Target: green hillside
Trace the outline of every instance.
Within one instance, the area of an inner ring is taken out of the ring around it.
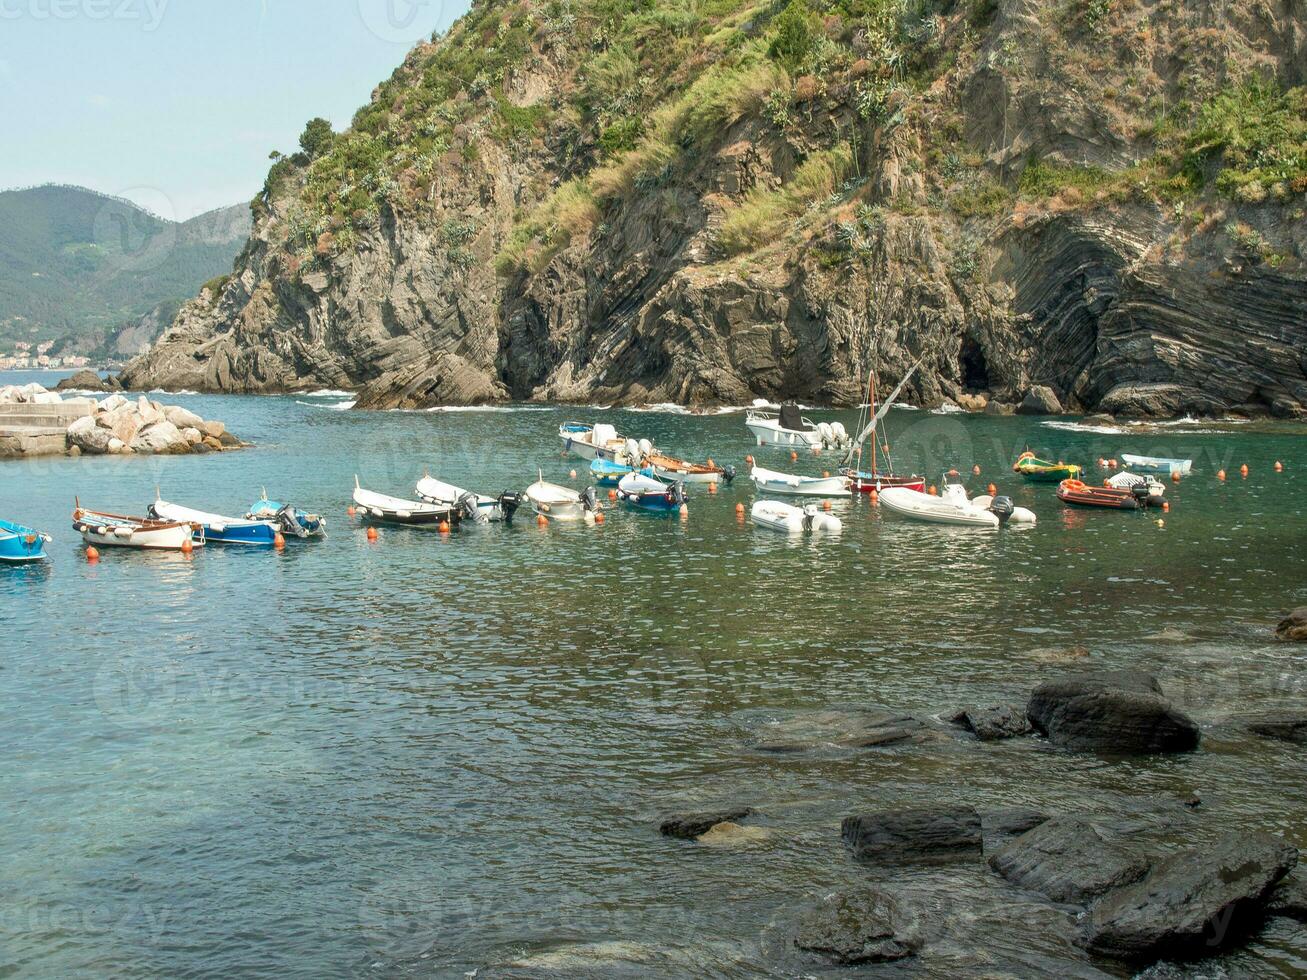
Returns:
[[[51,185],[31,189],[0,192],[0,343],[12,340],[42,340],[69,335],[101,334],[147,314],[161,305],[175,307],[208,280],[229,270],[250,231],[249,210],[243,205],[215,211],[181,223],[160,219],[129,202],[75,187]]]

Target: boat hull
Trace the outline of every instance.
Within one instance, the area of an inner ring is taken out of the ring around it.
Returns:
[[[1121,459],[1131,470],[1143,473],[1158,473],[1167,475],[1176,474],[1186,476],[1190,474],[1192,467],[1192,460],[1173,459],[1141,456],[1129,454],[1122,454]]]
[[[849,479],[849,489],[855,493],[869,494],[873,492],[880,493],[889,488],[903,488],[922,493],[927,489],[924,478],[914,476],[908,477],[897,477],[893,475],[877,474],[855,471],[846,471],[844,475]]]
[[[452,526],[459,523],[460,515],[456,509],[441,507],[424,502],[408,501],[376,493],[356,486],[353,496],[358,515],[365,521],[419,527],[437,526],[444,522]]]
[[[606,460],[597,459],[592,462],[590,467],[591,477],[597,486],[616,487],[623,478],[634,471],[630,466]]]
[[[751,510],[751,520],[755,525],[788,534],[799,534],[806,531],[839,532],[842,528],[842,523],[839,518],[817,511],[813,507],[801,508],[779,501],[756,501]]]
[[[887,489],[878,496],[882,508],[901,517],[923,522],[991,529],[997,529],[1000,525],[999,518],[990,511],[977,507],[957,505],[937,497],[900,487]]]
[[[31,528],[5,521],[0,521],[0,563],[11,564],[24,564],[40,562],[47,559],[44,549],[46,536]]]
[[[206,543],[212,543],[259,547],[273,547],[278,532],[276,527],[270,522],[230,518],[198,511],[161,501],[157,501],[149,507],[150,516],[162,521],[184,522],[200,526]]]
[[[1137,510],[1147,505],[1146,501],[1152,498],[1145,497],[1142,501],[1132,490],[1112,487],[1092,487],[1076,481],[1064,481],[1056,491],[1057,498],[1064,503],[1076,506],[1126,510]]]
[[[669,485],[643,473],[632,473],[623,478],[619,484],[618,491],[618,499],[629,506],[648,511],[667,513],[678,511],[685,501],[683,487],[676,485]]]
[[[759,492],[783,496],[844,498],[852,496],[845,476],[820,477],[805,477],[779,473],[755,467],[749,476]]]
[[[580,493],[561,486],[540,481],[534,484],[526,490],[526,497],[536,514],[550,519],[568,522],[585,521],[593,518],[592,511],[586,505]]]
[[[159,522],[138,518],[128,518],[79,510],[74,513],[73,528],[80,533],[87,544],[103,547],[120,547],[153,550],[167,550],[180,551],[188,545],[202,547],[205,543],[202,527],[186,523]]]
[[[745,423],[747,427],[753,435],[758,446],[772,446],[790,448],[820,448],[823,441],[819,432],[793,430],[781,428],[774,420],[752,420]]]

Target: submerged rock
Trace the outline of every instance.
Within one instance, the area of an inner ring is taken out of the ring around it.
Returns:
[[[1144,880],[1107,894],[1091,911],[1079,942],[1092,953],[1130,960],[1150,959],[1169,954],[1188,956],[1209,955],[1239,937],[1263,918],[1272,889],[1297,863],[1298,851],[1277,836],[1243,832],[1226,837],[1211,847],[1194,848],[1173,855],[1158,863]]]
[[[891,895],[881,890],[865,889],[852,892],[838,892],[824,897],[800,916],[793,930],[793,946],[800,950],[816,954],[833,963],[846,966],[897,961],[913,955],[921,946],[921,939],[914,920]]]
[[[1307,881],[1297,874],[1282,881],[1273,891],[1267,904],[1267,911],[1269,915],[1291,918],[1301,922],[1307,922]]]
[[[752,746],[756,751],[780,754],[808,752],[823,748],[874,748],[941,740],[946,737],[939,728],[916,716],[879,710],[827,709],[795,716],[775,724],[766,725],[758,734],[762,737]]]
[[[1282,641],[1295,642],[1302,642],[1307,641],[1307,607],[1299,607],[1290,612],[1277,626],[1275,633],[1276,638]]]
[[[1299,713],[1288,713],[1277,715],[1268,715],[1247,720],[1246,725],[1248,731],[1261,737],[1300,744],[1307,744],[1307,715]]]
[[[1030,734],[1033,730],[1024,706],[1006,705],[962,708],[945,719],[973,734],[981,741],[992,741]]]
[[[662,835],[682,839],[693,839],[701,836],[717,825],[725,823],[734,823],[751,815],[753,811],[751,807],[742,806],[719,811],[701,812],[678,814],[667,817],[661,822],[659,830]]]
[[[770,828],[750,825],[743,825],[730,821],[724,821],[714,825],[702,834],[695,838],[700,844],[716,847],[729,848],[754,846],[768,842],[774,833]]]
[[[989,864],[1000,875],[1017,886],[1042,893],[1055,902],[1068,903],[1086,902],[1113,889],[1140,880],[1149,869],[1149,861],[1131,849],[1103,838],[1090,824],[1074,817],[1064,816],[1051,819],[1015,839],[990,857]]]
[[[1191,751],[1199,745],[1199,726],[1166,700],[1156,678],[1133,670],[1071,676],[1042,684],[1033,692],[1027,707],[1028,716],[1035,729],[1055,744],[1069,749],[1114,754],[1141,754]]]
[[[854,858],[861,861],[876,862],[906,859],[957,857],[982,850],[982,825],[979,813],[974,808],[962,806],[913,809],[886,810],[846,817],[842,823],[842,836],[851,847]]]
[[[1051,818],[1048,814],[1035,809],[1015,807],[983,812],[981,816],[984,853],[991,854],[1004,846],[1013,839],[1039,826]]]

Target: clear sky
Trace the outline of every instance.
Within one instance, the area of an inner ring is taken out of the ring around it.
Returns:
[[[54,182],[75,184],[131,199],[167,218],[184,219],[212,208],[250,200],[262,185],[272,150],[292,151],[307,119],[321,115],[341,129],[418,40],[447,27],[468,8],[467,0],[0,0],[0,189]]]

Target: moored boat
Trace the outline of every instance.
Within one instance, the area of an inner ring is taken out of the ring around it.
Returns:
[[[460,509],[464,518],[477,523],[501,522],[511,523],[513,515],[521,504],[521,494],[513,491],[505,491],[496,497],[474,493],[453,485],[437,480],[427,474],[416,484],[416,492],[422,501],[440,506]]]
[[[1040,459],[1033,452],[1025,451],[1013,465],[1013,471],[1018,473],[1028,480],[1035,482],[1059,482],[1069,479],[1079,479],[1083,469],[1078,465],[1061,462],[1054,463]]]
[[[646,510],[666,512],[678,511],[686,501],[684,484],[680,482],[669,484],[648,475],[646,471],[629,473],[621,479],[618,489],[618,498],[624,503]]]
[[[850,438],[842,423],[815,423],[803,416],[796,405],[782,405],[778,413],[752,409],[746,413],[746,425],[755,438],[758,446],[768,445],[789,448],[825,448],[838,449],[847,446]]]
[[[278,529],[269,521],[233,518],[197,510],[156,499],[148,508],[150,518],[161,521],[183,522],[201,526],[205,540],[209,543],[216,543],[262,547],[270,547],[274,545]]]
[[[670,482],[678,482],[700,484],[730,484],[736,475],[736,468],[732,466],[718,466],[710,458],[706,464],[697,464],[665,455],[656,451],[645,456],[642,461],[643,466],[651,469],[657,478]]]
[[[293,538],[303,539],[326,537],[326,520],[321,515],[308,513],[293,506],[270,500],[267,496],[266,490],[262,490],[260,499],[253,503],[245,516],[246,520],[270,523],[288,539]]]
[[[84,509],[76,500],[72,523],[73,529],[80,533],[86,543],[103,547],[126,547],[156,550],[182,550],[188,546],[203,546],[205,542],[203,526],[189,522],[168,521],[112,514]]]
[[[406,500],[361,488],[357,475],[356,486],[352,498],[360,516],[367,520],[410,526],[436,526],[442,523],[453,525],[460,523],[461,512],[458,508],[421,501]]]
[[[1127,488],[1109,486],[1097,487],[1091,486],[1079,480],[1065,480],[1057,487],[1056,496],[1065,503],[1081,506],[1114,509],[1134,510],[1146,507],[1153,500],[1146,485]]]
[[[1016,507],[1008,496],[992,497],[984,495],[969,500],[964,485],[958,480],[946,477],[942,492],[937,496],[903,488],[889,488],[879,495],[879,502],[884,509],[903,517],[926,522],[995,529],[1008,524],[1029,525],[1036,523],[1036,516],[1026,508]]]
[[[22,564],[43,561],[48,557],[44,550],[44,545],[52,540],[49,535],[10,521],[0,520],[0,563],[13,564]]]
[[[1145,456],[1130,454],[1122,454],[1121,459],[1126,466],[1139,472],[1150,473],[1177,474],[1181,476],[1186,476],[1190,474],[1192,467],[1192,460]]]
[[[591,476],[597,486],[616,487],[622,478],[635,471],[630,464],[612,462],[608,460],[595,458],[591,463],[590,468]]]
[[[1166,486],[1150,475],[1127,472],[1121,472],[1105,480],[1105,485],[1112,488],[1133,490],[1137,487],[1143,487],[1147,489],[1149,498],[1160,498],[1164,496]]]
[[[755,502],[751,510],[751,519],[757,526],[792,534],[808,531],[839,532],[842,528],[842,523],[839,518],[821,511],[813,504],[800,507],[778,500],[762,500]]]
[[[559,428],[559,439],[566,451],[586,459],[603,459],[617,463],[636,464],[641,456],[653,452],[653,445],[647,440],[637,440],[621,436],[612,425],[601,423],[589,424],[565,421]]]
[[[754,466],[750,472],[750,478],[758,490],[765,493],[793,496],[841,497],[851,497],[847,478],[841,475],[814,477],[792,475]]]
[[[924,359],[918,360],[905,374],[899,384],[878,410],[876,406],[876,375],[874,371],[869,374],[867,403],[860,410],[858,434],[843,459],[840,472],[848,479],[850,491],[857,493],[879,493],[888,488],[900,487],[925,493],[925,479],[917,475],[899,476],[895,474],[888,442],[883,435],[882,421]],[[859,469],[853,464],[862,462],[867,438],[873,440],[869,471]]]
[[[593,487],[588,487],[581,493],[562,486],[544,481],[542,474],[538,474],[538,480],[525,490],[525,495],[538,515],[557,520],[593,522],[598,505]]]

